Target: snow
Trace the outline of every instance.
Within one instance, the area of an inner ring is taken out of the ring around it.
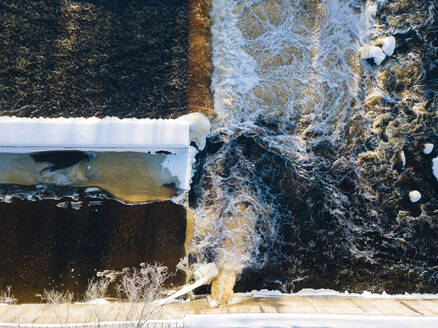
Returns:
[[[432,160],[432,166],[433,174],[437,180],[438,182],[438,156],[436,157]]]
[[[236,327],[247,328],[281,327],[299,328],[310,327],[315,328],[319,327],[330,328],[367,328],[371,327],[376,328],[388,328],[435,327],[438,321],[438,317],[379,316],[369,315],[343,315],[307,314],[282,314],[260,313],[252,314],[226,314],[204,315],[189,315],[184,319],[184,328],[199,328],[208,326],[210,328],[221,328]]]
[[[404,151],[401,151],[400,154],[400,158],[402,162],[403,166],[403,170],[405,168],[406,164],[406,157]]]
[[[109,304],[110,302],[105,299],[101,298],[96,298],[98,299],[95,299],[85,303],[86,304]]]
[[[348,291],[342,292],[337,291],[330,289],[319,289],[305,288],[295,293],[288,294],[273,290],[267,290],[253,291],[250,293],[244,293],[244,295],[257,295],[260,293],[272,294],[268,297],[275,297],[274,294],[285,296],[291,296],[314,297],[346,297],[369,298],[402,299],[438,299],[438,294],[420,294],[416,293],[408,294],[409,293],[401,294],[388,294],[384,292],[380,294],[367,291],[360,293],[349,293]]]
[[[382,44],[381,48],[382,48],[383,51],[387,56],[391,56],[393,53],[395,49],[396,41],[394,37],[392,36],[388,36],[390,37],[386,37],[380,40],[379,40]]]
[[[374,46],[364,45],[366,46],[362,47],[360,52],[361,54],[361,58],[365,59],[369,59],[373,58],[376,65],[380,65],[386,57],[385,53],[384,53],[380,47]]]
[[[414,203],[420,200],[421,198],[421,193],[419,191],[415,190],[409,192],[409,198],[412,203]]]
[[[180,121],[188,123],[190,127],[190,141],[195,142],[199,149],[199,150],[203,150],[205,148],[206,140],[206,136],[210,133],[211,125],[209,121],[206,116],[200,113],[189,113],[191,114],[184,115],[176,119]]]
[[[433,151],[434,145],[430,143],[428,143],[424,144],[424,146],[423,153],[427,155],[429,154]]]
[[[190,144],[190,123],[182,120],[121,119],[113,117],[100,118],[56,118],[52,119],[44,118],[30,118],[0,117],[0,152],[23,153],[42,150],[59,150],[72,149],[86,151],[132,151],[145,152],[145,148],[187,148]]]

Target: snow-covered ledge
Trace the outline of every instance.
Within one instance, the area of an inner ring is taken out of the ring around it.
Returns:
[[[196,152],[193,142],[201,151],[204,147],[206,137],[210,131],[210,123],[204,115],[199,113],[192,113],[176,119],[137,119],[133,118],[123,119],[113,117],[99,118],[34,118],[0,117],[0,153],[8,153],[7,159],[21,154],[51,151],[67,151],[76,150],[86,152],[134,152],[139,153],[162,154],[165,158],[157,171],[168,169],[172,176],[176,176],[180,183],[177,188],[189,190],[192,173],[192,166]]]
[[[0,117],[0,152],[17,153],[23,153],[39,151],[56,150],[105,151],[131,151],[144,152],[148,148],[187,148],[190,144],[190,123],[182,120],[122,119],[111,117],[100,119],[95,117],[89,118],[32,118]]]

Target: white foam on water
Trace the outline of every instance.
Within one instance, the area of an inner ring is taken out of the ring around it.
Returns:
[[[328,139],[335,143],[342,142],[338,132],[344,125],[358,100],[360,62],[359,49],[375,34],[371,28],[377,6],[370,6],[358,10],[356,1],[325,0],[321,1],[289,1],[283,0],[273,1],[253,0],[244,2],[236,0],[213,0],[211,13],[212,25],[212,59],[214,67],[211,86],[214,97],[214,106],[217,116],[212,123],[213,134],[219,134],[226,144],[212,156],[208,156],[204,168],[204,175],[209,184],[195,208],[195,227],[193,247],[198,252],[214,247],[220,267],[239,271],[247,265],[260,266],[272,259],[261,258],[258,247],[263,241],[277,239],[277,206],[263,187],[251,184],[250,177],[240,173],[241,169],[253,172],[253,163],[245,162],[245,156],[231,146],[228,141],[246,132],[256,134],[273,151],[298,161],[309,159],[309,145],[321,139]],[[224,173],[223,167],[230,166],[229,153],[240,160]],[[263,223],[263,234],[257,233],[256,223]],[[272,122],[275,128],[265,126],[262,122]]]
[[[215,110],[218,116],[212,127],[217,131],[234,130],[237,125],[251,127],[262,117],[279,120],[280,127],[278,131],[263,131],[272,137],[273,132],[280,139],[291,135],[291,130],[299,130],[303,135],[305,128],[299,126],[301,121],[311,121],[313,125],[306,130],[316,126],[325,134],[334,134],[333,129],[337,128],[333,122],[343,118],[357,95],[358,75],[355,70],[358,64],[356,57],[361,43],[370,38],[369,27],[374,10],[364,10],[364,14],[355,14],[352,6],[355,1],[340,1],[336,0],[320,1],[275,1],[252,1],[246,2],[217,0],[212,2],[212,57],[214,68],[212,79],[212,87]],[[288,151],[286,144],[283,150]]]

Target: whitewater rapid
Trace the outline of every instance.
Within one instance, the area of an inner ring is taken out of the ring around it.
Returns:
[[[381,18],[388,18],[387,8],[395,5],[380,1],[363,2],[330,0],[314,1],[237,1],[213,0],[211,13],[212,25],[212,59],[214,67],[211,86],[216,116],[212,124],[213,134],[206,154],[198,184],[191,193],[195,226],[191,255],[198,263],[214,261],[222,270],[215,283],[229,290],[243,270],[241,289],[252,284],[290,289],[294,287],[294,279],[320,285],[321,276],[354,290],[377,285],[338,281],[340,276],[356,275],[367,267],[379,265],[381,256],[381,237],[398,249],[398,230],[385,223],[405,213],[402,202],[408,192],[392,179],[393,185],[387,185],[385,171],[401,176],[391,158],[400,158],[400,151],[408,141],[407,137],[388,142],[392,138],[385,135],[379,145],[382,120],[396,124],[405,118],[387,107],[398,102],[399,95],[389,94],[381,77],[392,66],[403,65],[398,54],[396,58],[387,57],[380,67],[359,57],[361,47],[375,43],[378,38],[396,35],[394,24],[384,29]],[[423,137],[415,140],[415,147],[420,147],[426,138],[436,143],[436,130],[429,119]],[[394,190],[389,198],[379,189],[381,185]],[[414,109],[424,103],[424,97],[420,95],[415,98]],[[414,165],[409,148],[406,171]],[[428,201],[436,191],[436,184],[428,188]],[[215,296],[225,301],[229,299],[225,290]],[[380,164],[369,165],[372,156],[379,158]],[[261,280],[255,283],[253,274],[258,272]],[[409,55],[407,61],[416,61],[415,55]],[[382,154],[379,150],[384,145],[389,150]],[[212,292],[220,290],[213,282]],[[390,212],[386,202],[392,202]]]

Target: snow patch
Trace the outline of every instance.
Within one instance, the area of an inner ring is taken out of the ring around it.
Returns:
[[[423,153],[427,155],[431,153],[433,151],[434,147],[434,145],[430,143],[428,143],[424,144],[424,146]]]
[[[438,182],[438,156],[436,157],[432,160],[432,166],[433,174]]]
[[[387,56],[391,56],[395,50],[396,42],[395,38],[393,36],[389,36],[379,40],[376,44],[377,45],[381,45],[381,47],[383,51]]]
[[[262,289],[263,290],[256,291],[256,290],[252,292],[254,298],[263,298],[276,297],[280,297],[284,295],[281,291],[276,290],[272,290]]]
[[[420,200],[421,198],[421,193],[419,191],[415,190],[409,192],[409,198],[412,203],[414,203]]]
[[[376,65],[380,65],[386,57],[385,53],[383,51],[380,47],[366,45],[361,48],[360,53],[362,59],[373,59]]]
[[[96,298],[98,299],[95,299],[85,303],[86,304],[109,304],[110,302],[105,299],[101,298]]]
[[[189,124],[190,142],[195,142],[199,149],[199,150],[203,150],[205,148],[206,140],[207,135],[209,134],[211,129],[211,125],[207,117],[200,113],[189,113],[191,114],[183,115],[175,120],[185,122]]]

